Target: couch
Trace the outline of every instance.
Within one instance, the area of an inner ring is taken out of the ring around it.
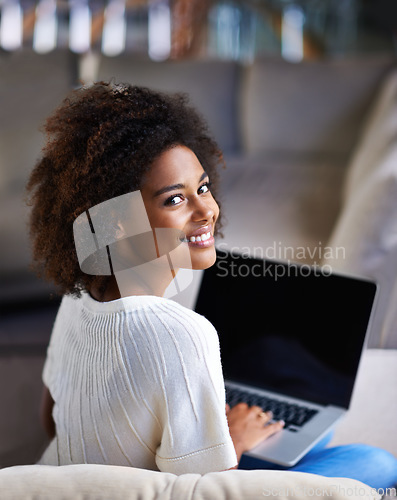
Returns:
[[[0,319],[0,386],[5,410],[0,414],[0,484],[11,484],[20,472],[26,474],[32,485],[43,476],[34,464],[47,442],[38,420],[42,365],[58,301],[51,286],[36,279],[28,269],[30,253],[25,223],[28,211],[23,202],[23,187],[44,142],[38,127],[69,89],[81,84],[79,77],[84,74],[85,81],[114,78],[167,91],[185,91],[204,116],[224,152],[227,168],[222,171],[221,201],[226,220],[223,239],[217,243],[251,253],[312,264],[331,265],[335,270],[367,276],[379,282],[381,292],[351,412],[336,432],[333,444],[360,441],[384,447],[397,455],[393,404],[397,399],[395,384],[397,353],[397,331],[395,274],[397,250],[396,210],[395,195],[397,168],[395,143],[397,102],[395,59],[367,57],[293,64],[271,57],[262,58],[248,65],[230,61],[205,60],[157,63],[123,56],[85,59],[63,52],[38,56],[26,50],[0,57],[0,90],[5,97],[0,118],[0,227],[4,237],[0,252],[0,301],[2,308]],[[70,487],[89,476],[106,493],[106,470],[78,468]],[[192,308],[201,278],[197,271],[192,285],[175,299]],[[48,471],[48,488],[55,488],[72,474],[71,469]],[[185,480],[167,477],[159,479],[171,491]],[[207,477],[196,484],[198,498],[212,498],[204,493]],[[218,477],[238,477],[250,471],[232,471]],[[381,423],[374,431],[371,424],[380,412]],[[125,484],[136,481],[135,472],[131,471]],[[344,248],[342,255],[335,251]],[[13,468],[26,465],[27,469]]]
[[[397,299],[390,270],[396,264],[397,245],[394,236],[396,232],[392,189],[396,183],[394,138],[396,109],[393,75],[396,62],[388,57],[370,56],[293,64],[273,57],[261,58],[250,64],[243,64],[232,61],[202,60],[159,63],[127,56],[103,57],[88,56],[79,60],[66,52],[38,55],[27,50],[0,58],[0,89],[6,97],[0,119],[0,187],[1,199],[0,226],[5,236],[5,244],[0,247],[0,299],[3,303],[29,301],[53,291],[27,271],[30,260],[29,244],[25,224],[28,212],[23,202],[23,190],[26,180],[44,141],[39,129],[44,119],[72,87],[94,79],[115,79],[162,90],[188,92],[192,102],[206,118],[211,131],[224,151],[227,167],[223,176],[223,211],[228,222],[224,241],[230,247],[243,247],[253,254],[260,247],[271,256],[312,264],[327,264],[338,270],[360,274],[375,279],[382,287],[375,320],[368,342],[369,347],[397,347],[397,330],[392,296]],[[180,300],[194,301],[194,295]]]
[[[397,150],[395,140],[397,129],[397,69],[394,61],[377,58],[308,62],[297,65],[274,58],[260,59],[249,65],[226,62],[210,61],[153,64],[147,61],[132,62],[125,58],[100,58],[96,75],[99,80],[113,78],[169,91],[181,90],[188,92],[193,102],[207,119],[225,154],[227,167],[223,176],[223,210],[228,222],[222,244],[227,248],[241,250],[248,254],[317,265],[326,265],[338,272],[352,273],[376,280],[380,289],[371,331],[368,340],[368,347],[397,347],[397,330],[395,272],[397,265]],[[190,306],[194,303],[194,292],[182,299]]]
[[[389,498],[389,493],[393,493],[393,489],[383,491],[370,488],[359,481],[342,478],[327,478],[305,473],[293,472],[255,470],[251,471],[241,470],[233,470],[204,474],[184,474],[178,477],[173,474],[118,466],[86,465],[48,466],[37,465],[13,467],[0,470],[0,488],[2,500],[174,500],[256,500],[262,498],[277,500],[303,500],[309,498],[321,498],[328,497],[334,500],[377,500],[381,498]]]

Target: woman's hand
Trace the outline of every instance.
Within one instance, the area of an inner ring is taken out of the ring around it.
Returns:
[[[269,423],[272,418],[272,412],[264,412],[259,406],[249,406],[245,403],[239,403],[231,409],[229,405],[226,405],[226,414],[228,422],[230,434],[236,451],[238,462],[239,462],[243,453],[251,449],[270,436],[281,430],[284,425],[283,421]]]

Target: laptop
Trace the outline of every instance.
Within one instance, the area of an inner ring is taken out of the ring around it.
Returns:
[[[227,400],[231,407],[241,401],[273,411],[273,420],[284,419],[285,428],[261,443],[244,455],[287,467],[293,466],[336,425],[348,410],[362,354],[368,337],[377,295],[377,283],[366,278],[334,272],[328,267],[311,266],[252,257],[242,254],[217,250],[217,259],[214,265],[203,272],[194,310],[204,316],[216,327],[219,337]]]

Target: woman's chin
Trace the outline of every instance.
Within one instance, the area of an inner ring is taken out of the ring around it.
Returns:
[[[214,244],[210,247],[199,249],[190,249],[191,260],[192,264],[192,270],[203,270],[208,268],[212,266],[216,261],[216,251]]]

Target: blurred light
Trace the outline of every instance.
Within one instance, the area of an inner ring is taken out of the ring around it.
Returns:
[[[298,62],[302,60],[304,56],[303,41],[303,29],[305,18],[303,11],[299,6],[293,5],[289,5],[283,10],[282,27],[281,50],[283,58],[292,62]]]
[[[0,28],[0,45],[5,50],[15,50],[21,47],[23,34],[23,13],[20,5],[18,1],[7,1],[2,5]]]
[[[171,15],[169,5],[164,2],[153,2],[149,5],[148,16],[148,45],[149,57],[153,60],[159,61],[167,59],[170,55],[171,47]]]
[[[105,18],[102,36],[102,52],[107,56],[115,56],[123,52],[125,48],[126,38],[125,0],[110,0],[105,12]]]
[[[217,5],[211,13],[211,17],[213,17],[215,21],[215,38],[216,52],[218,56],[224,59],[238,59],[240,54],[240,38],[241,32],[240,28],[241,18],[241,11],[233,4],[226,4]]]
[[[69,46],[70,50],[76,53],[82,53],[86,52],[90,49],[91,39],[91,15],[87,0],[75,0],[77,1],[70,0],[69,27]]]
[[[36,11],[36,19],[33,37],[33,49],[38,53],[46,53],[55,49],[57,41],[57,27],[56,4],[56,0],[41,0],[37,6]]]

